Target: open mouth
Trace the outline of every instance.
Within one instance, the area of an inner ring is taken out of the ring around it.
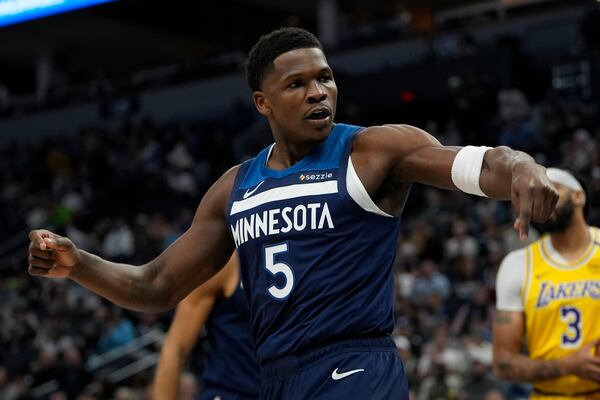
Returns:
[[[326,120],[331,114],[329,110],[325,108],[320,108],[311,112],[307,117],[307,119],[315,121]]]

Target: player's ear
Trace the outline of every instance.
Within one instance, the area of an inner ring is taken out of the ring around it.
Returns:
[[[572,194],[572,200],[575,205],[582,208],[585,206],[586,198],[585,193],[581,191],[574,191]]]
[[[270,104],[263,91],[255,91],[253,94],[253,98],[256,109],[257,108],[258,112],[264,116],[268,116],[272,113],[271,112]]]

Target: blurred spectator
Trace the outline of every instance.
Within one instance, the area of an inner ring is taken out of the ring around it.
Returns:
[[[73,398],[82,391],[86,383],[90,381],[91,375],[87,370],[83,362],[80,351],[75,346],[70,346],[63,352],[61,368],[59,378],[60,386],[61,388],[69,399]]]
[[[105,237],[102,246],[103,254],[108,258],[116,262],[129,262],[134,253],[134,238],[131,230],[122,219],[118,219],[116,222],[108,232]]]
[[[67,395],[62,391],[57,391],[49,395],[49,400],[68,400]]]
[[[484,341],[476,337],[467,340],[466,348],[468,356],[472,361],[470,369],[470,373],[467,380],[464,384],[462,391],[464,395],[463,400],[485,400],[489,392],[496,390],[500,390],[500,383],[494,377],[492,373],[492,346],[490,342]]]
[[[576,172],[587,174],[589,174],[594,166],[598,166],[598,149],[589,132],[584,129],[579,129],[573,134],[573,138],[562,146],[563,158],[563,163],[568,166]]]
[[[453,335],[461,336],[468,334],[476,335],[482,337],[487,334],[489,336],[489,328],[490,319],[493,314],[490,302],[489,289],[485,287],[481,286],[478,291],[472,303],[468,301],[461,303],[457,310],[452,321],[450,330]]]
[[[485,393],[484,400],[505,400],[505,398],[501,391],[500,391],[496,389],[493,389]]]
[[[98,352],[103,353],[128,343],[130,341],[136,337],[136,329],[132,322],[122,316],[121,308],[112,305],[101,308],[104,312],[97,313],[102,321],[103,332],[100,337],[98,343]]]
[[[30,388],[23,376],[16,376],[11,379],[11,383],[2,391],[0,391],[0,394],[6,397],[0,397],[3,400],[25,400],[33,398],[30,394]]]
[[[40,350],[37,358],[31,363],[30,370],[33,379],[32,386],[37,386],[48,382],[58,378],[58,357],[56,349],[49,344]]]
[[[483,282],[483,271],[477,263],[476,257],[457,256],[452,261],[450,270],[448,274],[450,278],[456,300],[460,304],[472,304],[477,292],[479,292]],[[488,296],[482,295],[485,296],[483,301],[486,305],[489,300]]]
[[[457,387],[456,389],[457,384],[452,382],[450,378],[448,377],[445,365],[440,363],[435,363],[430,366],[432,372],[421,383],[417,399],[420,400],[452,400],[458,398]]]
[[[498,93],[497,103],[498,101],[498,113],[500,118],[503,122],[519,120],[528,116],[530,112],[530,105],[524,93],[519,89],[513,86],[507,86]]]
[[[394,342],[398,351],[403,362],[405,372],[409,382],[414,382],[417,378],[417,371],[418,361],[412,353],[411,348],[410,340],[406,336],[400,335],[394,336]]]
[[[131,388],[127,387],[119,387],[116,391],[115,393],[114,400],[142,400],[143,398],[143,394]]]
[[[448,278],[443,274],[439,272],[437,264],[432,260],[427,259],[422,262],[415,280],[413,292],[413,297],[418,304],[424,304],[434,296],[439,296],[443,301],[449,297],[451,288]]]
[[[9,390],[10,388],[8,372],[4,366],[0,365],[0,399],[5,399],[9,397]]]
[[[444,384],[449,394],[450,390],[455,395],[462,382],[469,367],[468,359],[464,350],[459,342],[455,342],[450,339],[447,327],[444,325],[438,325],[433,339],[425,345],[418,366],[418,374],[421,379],[434,378],[429,381],[434,386]]]
[[[445,255],[448,259],[452,259],[458,256],[461,256],[467,258],[472,258],[477,256],[479,251],[479,245],[476,239],[468,234],[468,227],[464,220],[460,219],[455,219],[452,224],[452,230],[451,237],[446,242],[446,251]]]

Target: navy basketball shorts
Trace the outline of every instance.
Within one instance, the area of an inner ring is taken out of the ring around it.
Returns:
[[[391,339],[387,338],[359,339],[339,342],[325,346],[298,356],[287,356],[267,364],[261,370],[262,384],[260,392],[260,400],[335,400],[364,399],[375,400],[408,400],[408,385],[402,362]]]
[[[217,387],[211,386],[202,389],[200,393],[196,396],[195,400],[258,400],[258,395],[245,394],[240,392]]]

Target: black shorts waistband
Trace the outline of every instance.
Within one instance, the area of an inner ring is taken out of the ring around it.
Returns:
[[[301,369],[309,366],[314,362],[324,357],[341,353],[352,350],[381,351],[395,351],[396,347],[393,341],[389,336],[383,337],[345,340],[332,343],[318,347],[301,354],[286,356],[270,361],[261,366],[261,376],[263,380],[268,380],[276,378],[283,378],[292,375]]]

